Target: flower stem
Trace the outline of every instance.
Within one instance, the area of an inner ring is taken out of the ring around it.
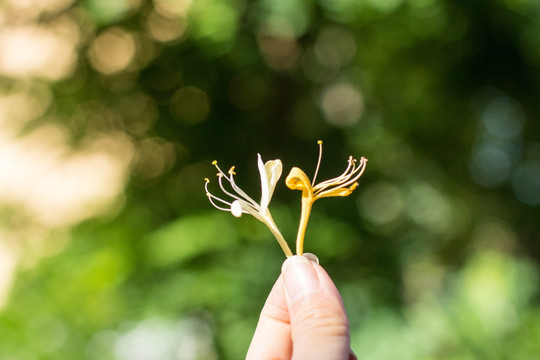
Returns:
[[[291,249],[275,224],[269,213],[268,212],[269,221],[266,223],[278,242],[286,256],[287,257],[293,256]]]
[[[303,248],[305,233],[310,215],[311,209],[313,202],[313,197],[310,191],[304,191],[302,197],[302,208],[300,222],[296,242],[296,251],[297,255],[303,255]]]
[[[270,229],[276,238],[283,251],[287,257],[289,257],[293,256],[292,252],[290,249],[290,248],[285,240],[279,231],[275,231],[274,229],[270,228]]]

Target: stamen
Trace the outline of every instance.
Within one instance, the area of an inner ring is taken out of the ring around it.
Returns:
[[[361,177],[365,169],[366,165],[367,159],[361,157],[361,163],[359,167],[356,167],[356,159],[349,158],[349,164],[347,168],[343,174],[333,179],[328,180],[321,183],[314,187],[314,195],[318,197],[332,188],[334,189],[350,187],[351,191],[355,189],[357,185],[356,181]]]
[[[206,195],[213,206],[220,210],[225,211],[231,211],[230,209],[231,203],[219,198],[212,194],[210,192],[208,189],[209,179],[205,178],[205,187]],[[230,208],[225,208],[218,205],[213,201],[216,200],[228,206]]]
[[[344,179],[340,182],[339,187],[346,187],[356,182],[362,175],[366,167],[366,161],[362,161],[361,165],[359,167],[355,167],[355,164],[353,164],[353,168],[350,173],[348,177]]]
[[[217,160],[215,160],[212,162],[212,166],[213,164],[219,172],[221,174],[224,176],[226,176],[226,174],[222,171],[218,165]],[[219,174],[216,175],[220,176]]]
[[[228,179],[234,191],[238,194],[253,207],[257,210],[259,208],[259,204],[245,193],[244,191],[237,186],[232,175]]]
[[[223,211],[227,211],[229,212],[231,211],[230,206],[231,208],[232,204],[225,201],[209,193],[207,193],[208,198],[211,204],[216,208]],[[225,208],[218,205],[213,201],[213,199],[218,200],[225,204],[229,206],[228,208]]]
[[[317,164],[315,172],[313,178],[312,183],[314,186],[319,169],[322,157],[322,140],[318,140],[319,150],[319,155]]]
[[[320,188],[328,186],[342,181],[346,181],[346,179],[350,177],[349,172],[354,170],[354,166],[353,162],[349,159],[348,161],[348,165],[344,172],[340,175],[336,177],[322,182],[314,186],[314,188]]]
[[[222,178],[223,180],[224,175],[222,175],[218,174],[218,182],[221,189],[225,194],[237,200],[238,200],[242,199],[237,196],[228,191],[227,191],[223,185]],[[226,176],[224,177],[229,181],[230,181]]]
[[[220,187],[225,194],[237,200],[244,200],[250,204],[253,207],[257,210],[258,204],[237,186],[233,178],[235,166],[231,167],[228,172],[229,176],[226,175],[217,164],[217,160],[215,160],[211,163],[218,169],[219,173],[216,174],[218,177]],[[239,196],[233,194],[225,189],[221,179],[224,178],[231,184],[231,186],[233,189]]]

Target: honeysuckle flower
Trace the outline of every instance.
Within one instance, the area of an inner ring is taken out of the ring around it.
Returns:
[[[268,161],[264,164],[261,157],[258,153],[258,169],[260,174],[261,184],[261,200],[259,204],[236,185],[234,178],[234,166],[230,168],[226,175],[214,160],[212,164],[218,169],[217,177],[219,185],[222,191],[233,200],[229,201],[220,198],[212,194],[208,189],[209,179],[205,178],[205,189],[207,197],[213,206],[220,210],[231,212],[234,216],[239,217],[245,213],[252,215],[267,226],[276,238],[287,257],[292,256],[292,252],[276,225],[269,211],[268,206],[270,202],[276,185],[282,173],[282,162],[278,159]],[[227,190],[224,184],[223,178],[227,181],[231,190]]]
[[[351,155],[348,160],[348,165],[342,174],[334,178],[315,184],[316,177],[319,169],[322,156],[322,141],[318,141],[319,147],[319,156],[314,176],[311,182],[306,174],[300,169],[296,167],[292,168],[286,179],[286,184],[290,189],[302,191],[302,206],[301,217],[296,242],[296,247],[297,255],[302,255],[305,232],[313,203],[320,198],[338,196],[348,196],[355,190],[358,185],[357,180],[362,176],[368,160],[362,156],[359,163]]]

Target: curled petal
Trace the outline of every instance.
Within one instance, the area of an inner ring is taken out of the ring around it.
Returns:
[[[312,192],[312,186],[310,181],[306,174],[300,169],[296,167],[293,167],[290,172],[286,179],[286,184],[289,189],[294,190],[299,190]]]

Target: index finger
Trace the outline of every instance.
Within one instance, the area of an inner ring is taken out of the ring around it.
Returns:
[[[286,300],[283,285],[283,278],[281,274],[273,287],[266,301],[261,313],[257,327],[245,360],[287,360],[291,358],[292,350],[290,319]]]

